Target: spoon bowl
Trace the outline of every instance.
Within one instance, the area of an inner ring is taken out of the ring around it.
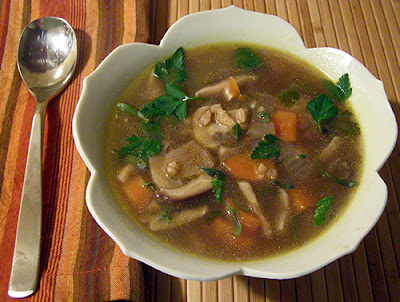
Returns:
[[[28,296],[35,292],[38,280],[38,271],[40,259],[40,253],[42,214],[42,181],[41,177],[42,157],[43,116],[47,103],[61,91],[71,78],[75,68],[77,59],[77,40],[73,29],[65,20],[55,17],[45,17],[34,21],[25,27],[21,35],[19,43],[17,65],[21,76],[28,89],[37,101],[33,118],[20,207],[15,244],[8,294],[14,298],[20,298]]]
[[[27,26],[22,33],[18,50],[18,60],[17,65],[22,78],[24,82],[34,97],[40,102],[48,101],[58,94],[59,91],[67,84],[73,73],[76,64],[77,52],[77,45],[75,33],[70,25],[64,19],[53,17],[46,17],[34,21]]]

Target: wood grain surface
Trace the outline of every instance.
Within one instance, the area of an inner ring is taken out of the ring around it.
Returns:
[[[109,301],[113,300],[144,301],[238,302],[243,301],[400,301],[400,213],[399,209],[400,183],[400,156],[398,143],[389,159],[380,172],[388,187],[388,201],[386,209],[378,223],[361,243],[356,251],[313,273],[300,278],[279,281],[238,276],[214,282],[200,282],[183,280],[166,275],[123,255],[118,246],[103,232],[90,215],[84,201],[85,188],[89,174],[73,143],[71,126],[72,116],[82,88],[82,82],[117,45],[138,41],[157,44],[170,26],[181,17],[194,12],[221,8],[233,5],[249,10],[276,15],[286,20],[294,26],[308,47],[334,47],[349,53],[361,62],[378,78],[383,81],[390,103],[398,120],[400,116],[400,1],[396,0],[160,0],[127,0],[123,1],[101,0],[60,0],[56,1],[34,0],[0,0],[0,7],[0,262],[0,301],[8,301],[7,291],[31,122],[35,102],[20,79],[16,65],[16,55],[19,36],[24,26],[36,18],[51,15],[65,18],[76,30],[79,46],[79,59],[77,72],[65,91],[50,103],[47,110],[44,141],[43,188],[44,212],[40,283],[39,291],[25,301]]]

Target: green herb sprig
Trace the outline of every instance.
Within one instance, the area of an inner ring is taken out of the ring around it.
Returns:
[[[339,184],[349,188],[357,185],[357,182],[351,180],[347,180],[341,179],[331,176],[328,172],[324,171],[322,166],[319,160],[317,160],[317,167],[320,174],[321,175],[330,179],[334,181]]]
[[[236,140],[239,140],[240,138],[243,134],[243,132],[239,124],[237,122],[233,127],[232,129],[234,130]]]
[[[295,103],[299,98],[299,92],[296,90],[292,88],[288,88],[288,89],[281,91],[278,96],[282,105],[286,107],[289,107],[295,104]]]
[[[342,75],[339,80],[336,84],[329,80],[324,82],[325,87],[329,92],[332,96],[332,97],[338,101],[343,102],[349,98],[351,96],[352,92],[349,75],[347,72],[346,74]]]
[[[223,172],[217,169],[201,167],[199,166],[198,168],[205,173],[213,178],[211,182],[212,191],[218,203],[222,202],[222,197],[224,185],[224,183],[226,176]]]
[[[277,160],[280,154],[280,143],[279,145],[280,140],[275,136],[271,134],[268,134],[264,136],[264,141],[259,142],[257,145],[258,145],[254,150],[251,155],[251,159],[259,159],[270,158],[275,157]]]
[[[185,69],[184,60],[184,52],[182,47],[179,47],[176,51],[170,58],[168,58],[163,62],[157,62],[154,71],[154,75],[162,80],[166,84],[173,82],[180,82],[184,81],[187,77],[187,73]]]
[[[239,220],[238,219],[239,213],[237,209],[232,206],[228,204],[228,212],[231,219],[234,227],[234,231],[233,236],[237,237],[238,236],[240,235],[242,230],[242,226]]]
[[[316,121],[319,132],[322,132],[321,123],[324,120],[330,119],[335,117],[337,115],[338,109],[329,98],[326,94],[322,94],[317,97],[309,102],[307,106],[307,110],[311,115],[315,121]]]
[[[333,196],[328,196],[321,199],[317,202],[317,207],[315,211],[314,218],[314,225],[317,226],[324,224],[326,221],[326,216],[328,212],[330,207],[333,200]]]
[[[234,53],[235,61],[237,65],[240,69],[246,70],[250,70],[259,67],[263,64],[263,62],[259,56],[255,54],[251,48],[245,47],[240,47],[242,48],[237,48]]]

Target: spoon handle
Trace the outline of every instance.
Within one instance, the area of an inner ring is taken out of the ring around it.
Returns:
[[[44,105],[39,103],[36,107],[35,113],[33,119],[26,166],[17,229],[12,266],[9,284],[8,295],[14,298],[21,298],[26,297],[34,293],[37,287],[40,255],[42,216],[42,139],[43,131],[42,129]]]

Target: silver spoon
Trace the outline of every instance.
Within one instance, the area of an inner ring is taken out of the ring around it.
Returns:
[[[10,297],[19,298],[28,296],[34,293],[37,287],[39,271],[42,216],[42,152],[43,116],[47,103],[63,89],[71,77],[75,68],[77,59],[77,43],[74,31],[70,25],[63,19],[54,17],[45,17],[34,21],[25,27],[21,35],[19,44],[17,65],[22,78],[31,93],[37,101],[33,119],[27,160],[19,214],[16,238],[8,293]]]

